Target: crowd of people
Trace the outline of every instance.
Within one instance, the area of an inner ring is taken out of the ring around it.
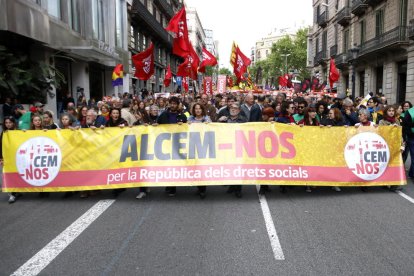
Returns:
[[[305,126],[335,127],[391,125],[397,127],[403,127],[403,136],[401,148],[404,163],[410,151],[412,161],[414,156],[414,107],[408,100],[402,103],[389,105],[385,97],[381,95],[372,95],[365,104],[362,98],[357,98],[353,101],[349,96],[343,99],[335,98],[326,95],[315,97],[294,93],[289,96],[282,92],[275,95],[258,95],[239,93],[231,93],[211,95],[203,94],[199,95],[179,94],[166,98],[148,94],[143,97],[126,93],[117,97],[104,97],[101,101],[78,99],[77,104],[69,94],[63,103],[61,112],[56,116],[49,110],[44,110],[44,103],[36,102],[27,111],[22,104],[11,104],[13,99],[7,98],[3,108],[4,117],[2,137],[4,132],[10,130],[51,130],[89,128],[122,127],[131,127],[139,125],[154,126],[159,124],[226,123],[266,122]],[[227,192],[234,193],[236,197],[242,197],[242,185],[229,185]],[[141,187],[136,198],[141,199],[148,195],[149,188]],[[84,198],[95,195],[98,191],[82,191],[79,196]],[[206,186],[198,186],[198,195],[202,198],[206,197]],[[166,191],[169,196],[175,196],[177,187],[167,187]],[[15,193],[9,193],[9,203],[15,202],[19,194]],[[262,185],[259,192],[263,194],[270,191],[270,186]],[[414,164],[412,163],[408,173],[409,178],[414,177]],[[126,189],[116,189],[111,192],[116,196]],[[285,194],[287,186],[280,186],[280,191]],[[306,192],[312,192],[312,186],[306,186]],[[331,187],[336,191],[341,191],[341,187]],[[67,192],[64,196],[73,196],[73,192]],[[3,163],[3,155],[0,151],[0,162]],[[41,193],[43,197],[49,193]]]

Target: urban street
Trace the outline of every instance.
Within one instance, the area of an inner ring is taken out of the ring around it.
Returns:
[[[243,188],[243,198],[239,199],[225,192],[227,187],[217,186],[208,188],[207,197],[203,200],[196,195],[193,187],[179,187],[175,198],[168,197],[162,188],[153,188],[146,199],[136,200],[137,189],[129,189],[114,199],[109,191],[103,191],[98,195],[85,200],[76,195],[64,200],[61,193],[52,193],[48,198],[39,198],[37,193],[26,193],[14,204],[7,204],[7,194],[1,194],[0,213],[1,221],[0,264],[1,270],[0,275],[126,275],[413,275],[414,271],[414,185],[410,179],[401,192],[394,192],[381,188],[370,188],[366,193],[357,188],[343,188],[341,193],[327,188],[317,188],[308,194],[303,187],[295,187],[283,195],[276,186],[265,196],[276,238],[265,226],[270,221],[263,216],[267,205],[260,202],[256,187],[248,186]],[[93,222],[80,222],[79,218],[94,207]],[[101,211],[97,203],[105,203],[106,210]]]

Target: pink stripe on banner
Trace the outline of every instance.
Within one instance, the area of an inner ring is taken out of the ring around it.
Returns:
[[[280,165],[264,165],[243,164],[239,165],[212,165],[190,166],[158,167],[128,168],[109,170],[60,172],[56,178],[49,184],[38,188],[66,187],[83,186],[90,186],[112,184],[139,183],[163,183],[180,182],[184,183],[188,182],[205,181],[234,181],[234,184],[238,184],[240,180],[247,181],[251,181],[251,184],[256,184],[255,181],[268,181],[270,185],[274,181],[286,181],[288,184],[298,181],[341,182],[369,182],[361,179],[353,174],[350,169],[343,167],[296,166]],[[406,182],[405,169],[401,166],[399,167],[388,167],[382,176],[374,180],[376,182]],[[35,188],[23,180],[18,173],[3,173],[4,183],[3,187],[12,188]],[[132,177],[135,172],[136,178]]]
[[[110,170],[88,171],[78,171],[60,172],[56,178],[50,183],[43,187],[47,188],[58,187],[91,186],[113,184],[138,183],[188,182],[205,181],[215,182],[226,181],[233,181],[236,183],[241,180],[256,184],[255,181],[268,181],[270,185],[274,181],[286,181],[286,184],[293,183],[298,181],[341,182],[368,182],[361,179],[352,173],[350,169],[343,167],[294,166],[282,165],[265,165],[243,164],[241,165],[208,165],[180,167],[182,166],[168,167],[159,166],[155,167],[131,168]],[[406,182],[405,169],[401,166],[399,167],[388,167],[382,176],[374,180],[376,182]],[[3,187],[12,188],[34,188],[22,179],[18,173],[3,173],[4,183]]]

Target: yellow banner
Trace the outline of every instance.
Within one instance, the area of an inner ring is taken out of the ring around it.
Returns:
[[[9,131],[4,134],[3,147],[4,156],[3,191],[60,191],[106,189],[125,187],[154,186],[180,186],[250,184],[332,186],[359,186],[402,185],[407,184],[400,151],[401,139],[401,128],[393,127],[331,127],[303,127],[273,123],[219,124],[208,124],[141,126],[129,128],[82,129],[78,130],[20,131]]]

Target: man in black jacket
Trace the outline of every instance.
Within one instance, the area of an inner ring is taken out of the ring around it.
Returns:
[[[187,121],[187,117],[178,109],[180,101],[179,101],[178,97],[173,96],[169,100],[169,107],[158,117],[157,122],[159,124],[179,124],[186,123]],[[170,197],[175,196],[176,192],[176,187],[166,187],[166,191]]]

